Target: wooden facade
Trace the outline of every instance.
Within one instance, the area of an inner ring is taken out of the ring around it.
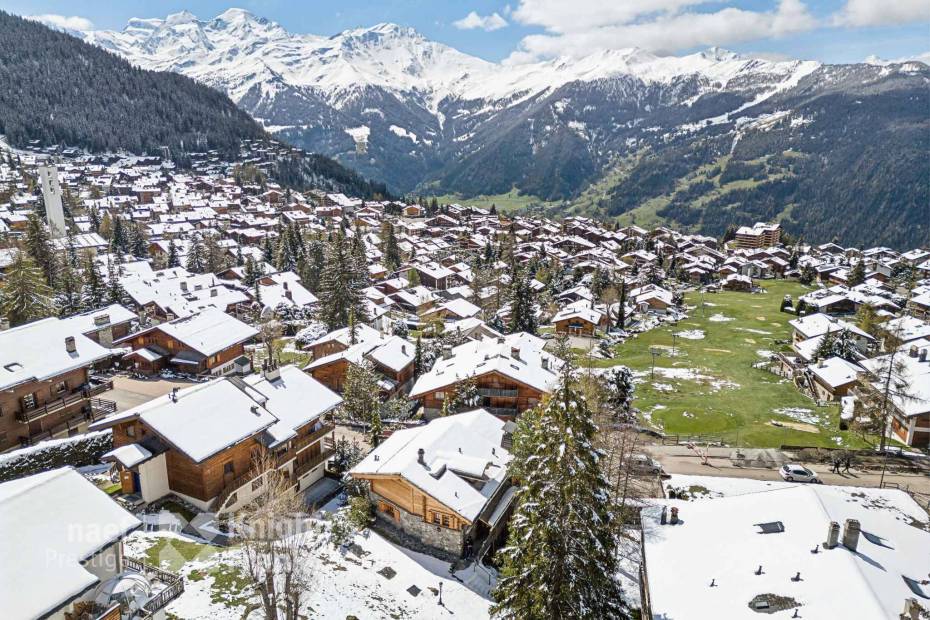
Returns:
[[[184,343],[164,333],[157,328],[140,333],[124,343],[130,345],[134,351],[152,346],[168,352],[163,358],[151,362],[136,356],[132,357],[136,370],[148,374],[152,374],[167,368],[190,374],[198,374],[211,373],[231,363],[245,353],[244,343],[237,343],[211,356],[204,356]],[[197,363],[173,364],[170,360],[179,354],[187,354],[200,359]]]
[[[49,437],[72,435],[85,430],[87,421],[86,411],[90,408],[89,399],[84,391],[89,375],[89,367],[81,367],[43,381],[32,381],[0,392],[0,451],[21,447]]]
[[[466,529],[471,523],[453,510],[411,484],[399,476],[368,476],[359,478],[371,481],[371,491],[387,501],[381,501],[377,508],[381,513],[385,513],[392,518],[399,521],[399,515],[392,515],[388,509],[392,505],[420,518],[425,522],[454,530]]]
[[[544,392],[514,380],[496,371],[492,371],[475,377],[480,399],[476,405],[501,418],[510,419],[522,412],[535,406],[544,398]],[[435,413],[441,410],[443,401],[447,395],[452,392],[454,384],[450,384],[421,395],[417,397],[428,413]]]

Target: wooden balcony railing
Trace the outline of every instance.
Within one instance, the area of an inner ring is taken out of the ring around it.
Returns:
[[[65,408],[86,399],[86,395],[84,391],[78,391],[30,408],[24,408],[17,413],[16,417],[20,422],[28,423],[46,415],[60,411]]]
[[[335,451],[333,442],[328,441],[324,441],[320,454],[317,455],[302,463],[297,464],[294,469],[293,478],[298,478],[326,461],[334,455]]]
[[[164,587],[159,593],[144,604],[144,610],[150,615],[165,607],[168,603],[182,594],[184,590],[183,579],[178,575],[147,564],[130,557],[124,557],[123,563],[125,569],[141,574],[152,580],[158,580]]]
[[[323,427],[309,435],[298,439],[292,443],[292,447],[289,453],[295,453],[310,445],[311,445],[332,432],[335,428],[334,424],[324,424]]]
[[[479,395],[486,397],[501,397],[512,398],[518,396],[518,389],[486,388],[478,388]]]

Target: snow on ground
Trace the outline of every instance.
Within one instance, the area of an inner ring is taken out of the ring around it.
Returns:
[[[820,418],[814,410],[808,408],[796,407],[785,407],[774,409],[773,412],[782,415],[784,415],[799,422],[816,425],[821,423]]]
[[[670,489],[682,489],[687,491],[690,499],[700,499],[726,497],[789,487],[795,484],[782,481],[767,481],[744,478],[716,477],[695,475],[673,474],[662,483],[667,494]]]
[[[491,601],[448,575],[448,563],[395,545],[373,532],[367,531],[357,535],[349,549],[338,549],[327,542],[310,558],[312,586],[305,600],[308,616],[316,618],[344,618],[351,615],[367,619],[422,618],[488,618]],[[205,547],[206,552],[183,564],[179,571],[185,578],[185,592],[168,606],[167,613],[188,620],[240,620],[246,604],[259,600],[246,588],[241,590],[216,581],[211,570],[235,575],[244,564],[240,549],[230,548],[214,553],[214,548]],[[126,542],[127,555],[144,559],[146,550],[164,537],[190,543],[189,539],[168,532],[150,533],[136,532]],[[444,607],[439,607],[436,593],[441,582]],[[162,557],[178,557],[169,549],[163,552]],[[414,586],[420,590],[416,596],[407,591]],[[487,575],[480,575],[476,580],[487,582]],[[323,536],[327,534],[314,533],[310,536]],[[393,570],[393,577],[386,577]]]
[[[370,134],[370,127],[363,125],[362,126],[349,128],[344,129],[344,132],[348,134],[357,142],[367,142]]]
[[[92,432],[65,438],[44,440],[34,445],[19,449],[0,455],[0,464],[7,462],[29,457],[49,449],[90,440],[94,438],[109,435],[111,431],[107,430]]]
[[[773,333],[769,331],[755,329],[753,328],[735,327],[734,330],[761,335],[770,335]]]
[[[756,354],[760,357],[765,358],[769,358],[774,354],[773,351],[765,349],[757,349]]]
[[[727,322],[735,320],[733,317],[728,317],[720,313],[716,313],[707,319],[711,322]]]
[[[699,340],[704,339],[705,333],[703,330],[695,329],[693,330],[689,330],[677,332],[676,333],[677,336],[685,339],[692,340]]]

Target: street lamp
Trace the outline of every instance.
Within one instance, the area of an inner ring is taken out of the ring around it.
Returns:
[[[440,606],[444,606],[444,604],[442,600],[442,595],[443,583],[439,581],[439,594],[438,605]]]
[[[655,363],[656,357],[662,356],[661,350],[657,349],[653,347],[650,347],[650,353],[652,356],[651,380],[654,380]]]

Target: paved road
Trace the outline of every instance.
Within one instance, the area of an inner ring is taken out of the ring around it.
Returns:
[[[732,448],[709,449],[708,465],[702,465],[700,457],[684,446],[650,446],[649,450],[661,464],[666,473],[716,476],[770,480],[782,480],[776,469],[738,467],[734,467],[729,458]],[[830,474],[828,465],[819,463],[808,466],[816,471],[825,484],[849,486],[878,487],[882,479],[881,471],[864,471],[852,466],[850,474]],[[918,493],[930,494],[930,475],[907,473],[885,471],[884,483],[895,483]]]
[[[190,382],[160,379],[140,380],[117,374],[113,379],[114,389],[100,394],[100,398],[116,402],[118,411],[124,411],[149,401],[170,392],[173,387],[185,388],[194,384]]]

